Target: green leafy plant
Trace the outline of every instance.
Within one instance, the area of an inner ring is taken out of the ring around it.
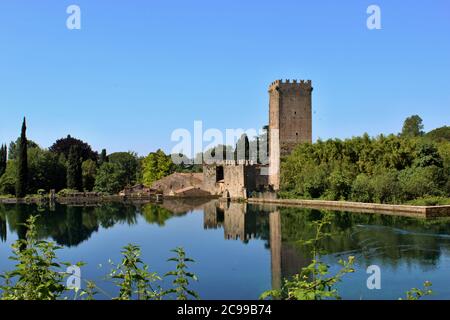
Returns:
[[[166,273],[165,276],[172,276],[176,278],[173,281],[174,288],[169,290],[165,291],[165,294],[172,294],[172,293],[176,295],[177,300],[188,300],[189,296],[199,300],[199,295],[193,290],[189,289],[190,281],[192,280],[196,281],[198,280],[197,276],[193,273],[187,271],[188,267],[187,262],[195,262],[193,259],[186,257],[186,254],[183,248],[177,248],[171,251],[177,255],[167,260],[172,261],[177,263],[176,270]]]
[[[428,296],[433,294],[433,293],[432,289],[431,291],[432,283],[428,281],[426,281],[423,286],[423,289],[415,288],[411,289],[411,290],[406,292],[406,300],[418,300],[425,296]],[[404,300],[405,299],[400,298],[400,300]]]
[[[0,287],[3,292],[2,299],[7,300],[55,300],[70,291],[67,287],[63,285],[63,280],[67,275],[62,268],[71,264],[57,262],[56,250],[61,249],[52,242],[42,241],[38,241],[37,237],[35,224],[37,217],[31,216],[25,225],[27,229],[26,238],[15,242],[13,246],[13,256],[9,258],[17,262],[14,270],[1,275],[0,277],[4,279],[5,284]],[[81,266],[82,262],[76,265]]]
[[[113,268],[109,275],[113,279],[117,281],[116,284],[120,288],[119,295],[116,299],[119,300],[131,300],[134,298],[141,300],[157,300],[161,299],[163,293],[160,287],[154,288],[151,284],[162,279],[154,272],[150,272],[148,266],[141,259],[141,248],[135,245],[129,244],[123,248],[122,254],[123,257],[121,263],[116,265],[112,262],[110,262]]]
[[[74,299],[94,300],[99,291],[109,297],[109,295],[91,281],[85,281],[86,289],[75,288],[71,289],[64,285],[64,279],[70,275],[63,269],[73,265],[69,263],[58,262],[56,251],[62,248],[51,242],[37,240],[36,222],[37,216],[31,216],[24,225],[27,230],[25,239],[17,240],[13,245],[13,256],[9,258],[17,262],[14,270],[0,275],[3,280],[0,286],[0,300],[47,300],[68,299],[70,292],[74,292]],[[175,249],[177,256],[168,260],[177,262],[176,271],[167,272],[166,276],[175,276],[173,282],[174,288],[165,291],[156,283],[163,280],[154,272],[150,272],[148,266],[141,260],[141,250],[139,246],[129,244],[122,249],[122,261],[118,264],[110,263],[113,267],[108,277],[113,280],[119,289],[119,295],[114,300],[161,300],[173,293],[177,298],[185,300],[191,297],[198,299],[198,294],[189,289],[190,280],[198,280],[195,275],[187,271],[187,262],[195,261],[187,257],[182,247]],[[79,267],[84,265],[81,261],[75,265]]]
[[[351,256],[346,260],[340,260],[339,263],[342,267],[335,275],[329,275],[329,266],[319,260],[319,256],[324,252],[320,249],[320,242],[331,235],[323,230],[324,228],[331,223],[331,218],[328,213],[321,219],[312,223],[315,225],[315,237],[301,242],[301,244],[311,247],[311,253],[313,258],[311,264],[302,269],[300,273],[293,276],[292,279],[286,279],[280,290],[272,290],[264,292],[260,298],[265,299],[269,298],[287,300],[312,300],[335,299],[341,299],[341,298],[335,286],[346,274],[354,272],[353,266],[355,257]]]

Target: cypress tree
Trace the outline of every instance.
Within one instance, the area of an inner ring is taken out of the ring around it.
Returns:
[[[16,193],[16,197],[21,198],[25,197],[27,193],[28,181],[28,158],[27,149],[26,126],[26,119],[24,118],[22,126],[21,135],[18,147],[19,148],[18,153],[18,166],[17,170]]]
[[[70,149],[68,158],[67,169],[67,188],[80,191],[83,189],[82,174],[82,165],[79,148],[78,146],[72,146]]]
[[[99,159],[99,165],[103,165],[102,164],[109,161],[107,154],[106,148],[105,150],[104,148],[101,152]]]
[[[2,145],[0,149],[0,177],[4,174],[6,170],[7,160],[7,149],[6,145]]]

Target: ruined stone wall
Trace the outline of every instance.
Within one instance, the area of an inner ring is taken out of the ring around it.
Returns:
[[[216,186],[216,165],[204,165],[203,168],[203,180],[202,189],[209,192],[213,195],[217,195],[218,193]]]
[[[252,192],[256,190],[256,181],[257,171],[255,165],[230,165],[224,167],[224,180],[225,182],[224,189],[227,190],[230,198],[246,198]]]
[[[224,179],[225,183],[224,188],[227,191],[230,198],[245,198],[244,191],[245,186],[245,182],[244,165],[238,165],[234,166],[224,166]]]

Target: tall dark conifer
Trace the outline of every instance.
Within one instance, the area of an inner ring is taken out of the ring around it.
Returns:
[[[82,163],[81,158],[80,151],[78,146],[71,146],[69,154],[67,164],[67,188],[82,191],[83,187],[82,176]]]
[[[26,119],[24,118],[22,126],[21,135],[19,144],[18,149],[19,147],[18,158],[17,178],[16,185],[16,197],[21,198],[25,197],[27,193],[28,183],[28,162],[27,149],[26,126]]]
[[[2,145],[0,149],[0,177],[4,174],[6,170],[7,160],[7,149],[6,145]]]
[[[106,162],[108,162],[109,159],[108,158],[106,149],[103,149],[101,152],[99,159],[99,160],[98,164],[101,165]]]

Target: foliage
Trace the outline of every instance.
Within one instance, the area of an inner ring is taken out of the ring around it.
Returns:
[[[204,152],[205,153],[198,155],[203,158],[199,159],[197,157],[197,163],[203,163],[210,164],[218,162],[225,160],[233,160],[234,158],[234,151],[232,146],[220,144],[216,146],[208,149]]]
[[[98,155],[97,153],[93,151],[90,145],[83,141],[72,137],[69,134],[66,138],[58,139],[49,149],[49,151],[53,152],[59,155],[63,154],[67,160],[68,156],[69,158],[70,151],[72,147],[77,146],[79,154],[83,161],[90,159],[97,161]]]
[[[180,162],[178,164],[174,162],[174,172],[183,173],[197,173],[202,172],[202,168],[203,169],[201,164],[195,164],[193,159],[189,159],[186,155],[182,154],[174,154],[170,155],[171,159],[180,159],[176,162]]]
[[[6,145],[2,145],[0,148],[0,177],[5,173],[7,164],[7,149]]]
[[[300,273],[295,275],[292,279],[286,279],[281,290],[272,290],[265,292],[261,295],[261,299],[271,298],[287,300],[312,300],[335,299],[341,299],[335,287],[337,283],[341,281],[344,275],[354,272],[353,266],[354,262],[354,257],[350,255],[346,261],[340,259],[339,263],[343,267],[334,275],[329,275],[329,266],[319,260],[319,255],[324,253],[320,246],[320,242],[331,235],[325,232],[324,228],[331,224],[330,215],[325,215],[322,219],[313,222],[315,229],[315,234],[314,238],[302,241],[302,244],[311,247],[311,254],[313,258],[311,264],[303,268]]]
[[[67,188],[74,189],[79,191],[83,191],[83,186],[82,163],[82,159],[80,150],[78,145],[72,145],[69,154],[67,164]]]
[[[17,160],[18,158],[19,148],[21,143],[21,139],[19,136],[15,142],[10,142],[8,152],[8,160]],[[35,142],[31,140],[27,139],[27,145],[28,149],[39,148],[39,145]]]
[[[95,182],[94,191],[106,193],[111,194],[116,194],[123,189],[126,184],[126,173],[120,165],[114,163],[106,162],[100,166],[98,170]]]
[[[433,291],[431,289],[432,284],[428,281],[426,281],[423,286],[423,289],[415,288],[412,289],[406,293],[406,300],[418,300],[425,296],[427,296],[432,295]],[[404,299],[399,299],[402,300]]]
[[[69,189],[67,188],[65,189],[60,190],[57,194],[59,197],[66,197],[72,195],[70,194],[74,194],[80,192],[74,189]]]
[[[433,141],[438,142],[450,142],[450,126],[442,126],[444,127],[437,128],[429,132],[425,135],[425,137]]]
[[[15,195],[16,191],[17,169],[17,161],[13,160],[9,160],[6,167],[5,172],[0,178],[0,194],[6,195],[5,194]]]
[[[162,298],[162,290],[158,285],[155,289],[151,284],[162,279],[154,272],[150,272],[148,266],[141,259],[141,251],[139,247],[131,244],[129,244],[123,248],[122,255],[123,257],[121,263],[116,265],[112,262],[109,263],[114,267],[108,276],[115,281],[120,290],[117,300],[131,300],[135,299],[142,300],[158,300]]]
[[[407,204],[421,206],[429,206],[446,205],[450,205],[450,198],[446,197],[432,196],[428,196],[426,197],[418,198],[407,202]]]
[[[415,137],[422,136],[424,133],[423,128],[424,128],[421,117],[417,115],[415,115],[408,117],[404,122],[404,123],[401,134],[404,137]]]
[[[85,281],[87,290],[69,289],[63,284],[65,279],[69,274],[62,268],[73,264],[59,262],[55,251],[62,248],[51,242],[37,240],[38,236],[36,226],[37,216],[30,216],[24,226],[27,230],[25,238],[15,242],[13,246],[13,256],[9,258],[17,262],[14,270],[0,275],[1,282],[0,287],[0,300],[48,300],[67,299],[70,292],[75,291],[74,299],[81,298],[93,301],[100,290],[104,293],[93,281]],[[187,271],[187,262],[193,262],[193,259],[187,258],[183,249],[179,248],[172,250],[178,255],[168,260],[177,262],[176,270],[167,273],[166,276],[170,277],[175,276],[172,289],[164,290],[157,283],[163,279],[154,272],[150,272],[148,266],[141,260],[141,250],[139,246],[129,244],[123,248],[121,263],[116,265],[110,261],[112,269],[107,278],[113,280],[119,290],[118,296],[114,300],[161,300],[165,297],[169,298],[174,294],[176,298],[185,300],[191,297],[198,298],[198,294],[189,288],[190,279],[197,280],[196,275]],[[84,263],[77,263],[76,266],[82,267]]]
[[[120,166],[124,172],[124,182],[127,187],[133,185],[137,182],[138,174],[138,168],[139,166],[137,156],[134,152],[117,152],[109,155],[108,158],[110,163],[116,164]]]
[[[92,191],[95,185],[95,181],[97,172],[97,166],[96,162],[90,159],[88,159],[82,163],[82,179],[83,189],[87,191]]]
[[[250,143],[247,135],[243,134],[237,142],[236,145],[234,155],[234,160],[250,160]]]
[[[143,183],[148,186],[150,186],[156,181],[160,179],[173,173],[175,168],[172,160],[170,156],[165,154],[160,148],[157,152],[151,153],[144,159],[142,165],[143,179]]]
[[[191,262],[195,262],[193,259],[186,257],[186,254],[183,248],[177,248],[171,251],[177,254],[176,256],[169,259],[168,261],[172,261],[177,263],[176,270],[168,272],[165,276],[171,276],[175,277],[173,281],[174,288],[166,291],[165,294],[175,294],[177,300],[188,300],[189,296],[199,300],[199,295],[193,290],[189,289],[190,281],[192,280],[197,281],[197,276],[192,273],[187,271],[188,268],[187,263]]]
[[[102,150],[100,154],[98,164],[101,165],[105,162],[108,162],[109,160],[109,158],[108,158],[106,149],[102,149]]]
[[[323,199],[386,203],[403,203],[422,197],[450,197],[450,142],[435,143],[424,137],[407,137],[391,135],[371,138],[366,134],[360,137],[343,140],[338,139],[324,141],[318,140],[315,144],[306,143],[298,145],[291,155],[282,159],[281,166],[281,196],[301,198],[319,198]]]
[[[1,275],[5,282],[0,288],[3,292],[2,299],[7,300],[55,300],[68,290],[62,283],[65,274],[61,271],[63,266],[67,266],[70,264],[58,263],[55,251],[61,248],[52,243],[44,241],[38,241],[35,225],[36,217],[31,216],[27,221],[26,226],[27,231],[25,239],[19,240],[13,245],[13,255],[10,259],[17,261],[15,270]]]
[[[39,148],[32,148],[28,150],[29,181],[29,186],[28,193],[36,193],[38,189],[43,189],[47,191],[51,189],[60,190],[66,186],[66,164],[55,154]]]
[[[26,119],[24,118],[21,131],[20,142],[18,149],[17,173],[16,188],[16,197],[21,198],[25,197],[27,193],[28,189],[28,159],[26,131]]]

